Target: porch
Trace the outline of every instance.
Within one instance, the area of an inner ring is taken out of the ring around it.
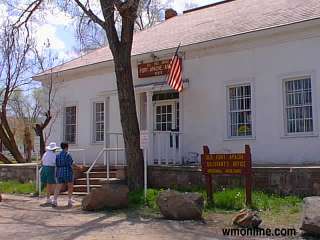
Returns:
[[[184,133],[183,132],[183,94],[171,90],[164,81],[150,84],[143,84],[135,86],[137,112],[141,135],[140,139],[141,147],[144,151],[148,165],[199,165],[199,154],[192,152],[185,152],[183,144]],[[119,122],[115,128],[114,109],[114,98],[118,96],[116,91],[105,91],[100,93],[100,97],[104,99],[104,121],[103,131],[104,129],[103,149],[100,150],[105,153],[97,154],[98,159],[96,164],[102,164],[106,165],[107,161],[114,166],[121,166],[126,165],[126,161],[123,137],[120,130]],[[188,86],[187,80],[184,87]]]

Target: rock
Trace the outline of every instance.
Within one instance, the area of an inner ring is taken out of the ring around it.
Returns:
[[[250,210],[246,209],[243,209],[232,219],[232,223],[235,225],[245,228],[256,228],[260,225],[262,221],[260,217],[257,214],[257,212]]]
[[[0,193],[0,202],[2,202],[2,197]]]
[[[99,210],[107,208],[116,209],[123,208],[127,208],[128,206],[128,194],[129,190],[127,185],[122,183],[106,183],[100,188],[94,189],[87,195],[83,198],[82,203],[82,209],[88,211]]]
[[[320,197],[314,197],[308,197],[304,198],[303,211],[301,225],[300,229],[306,233],[307,234],[316,235],[320,235]]]
[[[202,220],[202,215],[204,204],[204,199],[200,194],[196,193],[181,193],[176,191],[168,190],[166,191],[160,192],[156,202],[160,209],[160,211],[164,217],[168,219],[179,220]]]

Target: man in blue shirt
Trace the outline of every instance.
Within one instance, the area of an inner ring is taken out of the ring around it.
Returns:
[[[63,184],[67,184],[68,186],[68,196],[69,198],[68,203],[68,207],[72,207],[72,203],[73,185],[74,182],[72,164],[73,166],[73,160],[69,152],[68,151],[68,143],[63,142],[62,141],[61,146],[62,151],[57,155],[56,160],[56,173],[57,185],[55,191],[53,204],[53,208],[57,206],[57,198]]]

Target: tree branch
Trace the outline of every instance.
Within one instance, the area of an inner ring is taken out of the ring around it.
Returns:
[[[106,25],[105,21],[104,21],[97,16],[97,15],[93,13],[91,9],[86,7],[80,0],[74,0],[76,3],[89,18],[93,21],[98,24],[104,29],[106,28],[105,23]]]

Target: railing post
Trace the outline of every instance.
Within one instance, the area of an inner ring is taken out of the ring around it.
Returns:
[[[153,92],[149,92],[151,91],[147,92],[147,121],[148,139],[149,140],[148,147],[148,157],[147,157],[150,164],[153,164],[154,162],[154,145],[153,122],[153,101],[152,103]]]
[[[178,159],[179,163],[182,163],[182,146],[183,146],[182,142],[181,133],[178,133]]]
[[[37,163],[36,168],[36,189],[38,192],[39,188],[39,166]],[[40,195],[40,192],[37,193]]]
[[[103,152],[104,150],[103,156],[104,154],[104,166],[106,166],[107,162],[107,150],[105,147],[104,149]]]
[[[146,204],[147,194],[147,164],[148,166],[147,161],[147,149],[145,148],[143,149],[144,161],[144,199]]]
[[[165,156],[166,160],[166,164],[168,167],[169,163],[169,157],[170,145],[170,141],[171,133],[169,132],[164,132],[163,134],[164,142],[163,140],[164,144]],[[167,141],[167,135],[169,135],[169,141]]]
[[[87,193],[90,193],[90,186],[89,173],[89,169],[86,173],[87,188]]]
[[[116,147],[118,150],[119,144],[118,146],[118,142],[119,138],[118,140],[119,135],[117,133],[116,135]],[[115,164],[117,167],[118,159],[118,151],[117,149],[116,152],[116,159]]]
[[[110,175],[109,166],[109,151],[105,151],[107,152],[106,156],[107,154],[107,179],[109,182],[109,173]]]

